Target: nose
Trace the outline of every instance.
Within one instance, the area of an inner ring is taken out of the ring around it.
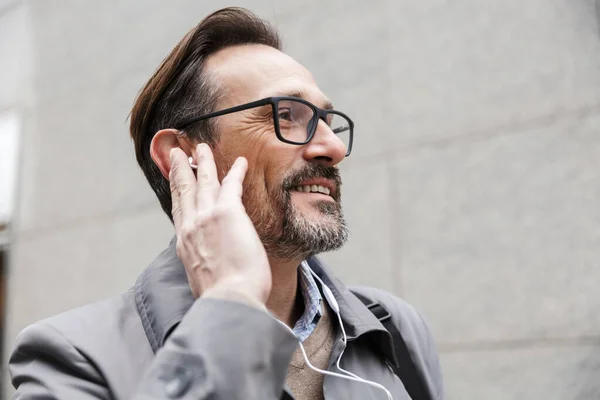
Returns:
[[[308,162],[317,162],[327,166],[333,166],[339,164],[345,157],[347,151],[347,147],[343,142],[331,129],[323,120],[319,120],[315,133],[310,142],[305,146],[304,157]]]

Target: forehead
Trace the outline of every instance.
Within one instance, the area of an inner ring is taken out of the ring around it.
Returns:
[[[299,93],[307,100],[319,105],[326,104],[328,100],[318,87],[311,73],[303,66],[292,58],[280,51],[271,47],[263,45],[252,44],[234,46],[223,49],[210,56],[206,62],[205,71],[214,77],[224,88],[226,92],[223,100],[227,106],[235,105],[260,99],[267,97],[280,95],[284,96],[293,93]]]

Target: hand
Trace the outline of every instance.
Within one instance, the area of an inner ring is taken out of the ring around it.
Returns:
[[[237,159],[221,183],[219,183],[216,167],[211,149],[207,144],[198,144],[196,152],[198,169],[196,178],[185,153],[179,147],[170,152],[171,168],[169,176],[173,207],[172,212],[177,238],[177,254],[185,267],[192,293],[196,299],[210,289],[222,290],[226,293],[232,293],[265,304],[270,293],[272,281],[270,268],[266,252],[250,219],[242,203],[242,185],[248,166],[246,159],[241,157]]]

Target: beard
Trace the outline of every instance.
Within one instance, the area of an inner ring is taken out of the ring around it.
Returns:
[[[256,201],[258,196],[249,193],[245,193],[248,205],[253,204],[252,210],[247,206],[247,211],[269,256],[282,260],[305,259],[313,255],[342,248],[348,237],[348,229],[343,214],[341,204],[341,178],[337,168],[324,166],[320,164],[310,164],[300,170],[287,175],[278,187],[267,189],[268,197],[267,201]],[[303,181],[315,178],[326,178],[335,182],[336,189],[332,194],[335,202],[327,201],[314,201],[310,204],[317,209],[320,215],[315,219],[304,215],[291,201],[291,191]]]

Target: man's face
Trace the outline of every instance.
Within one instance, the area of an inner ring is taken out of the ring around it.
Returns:
[[[281,260],[292,260],[341,247],[347,239],[347,231],[341,208],[341,181],[337,164],[343,160],[347,149],[343,142],[334,134],[324,121],[320,121],[311,141],[305,145],[286,144],[276,137],[271,106],[269,105],[218,117],[215,123],[219,138],[214,152],[221,180],[235,158],[241,156],[247,158],[250,166],[245,180],[243,200],[246,210],[270,256]],[[300,97],[319,107],[326,107],[329,102],[317,86],[312,76],[304,67],[288,56],[273,48],[261,45],[246,45],[227,48],[216,53],[207,60],[206,71],[214,77],[225,94],[216,109],[223,109],[272,96],[287,96]]]

